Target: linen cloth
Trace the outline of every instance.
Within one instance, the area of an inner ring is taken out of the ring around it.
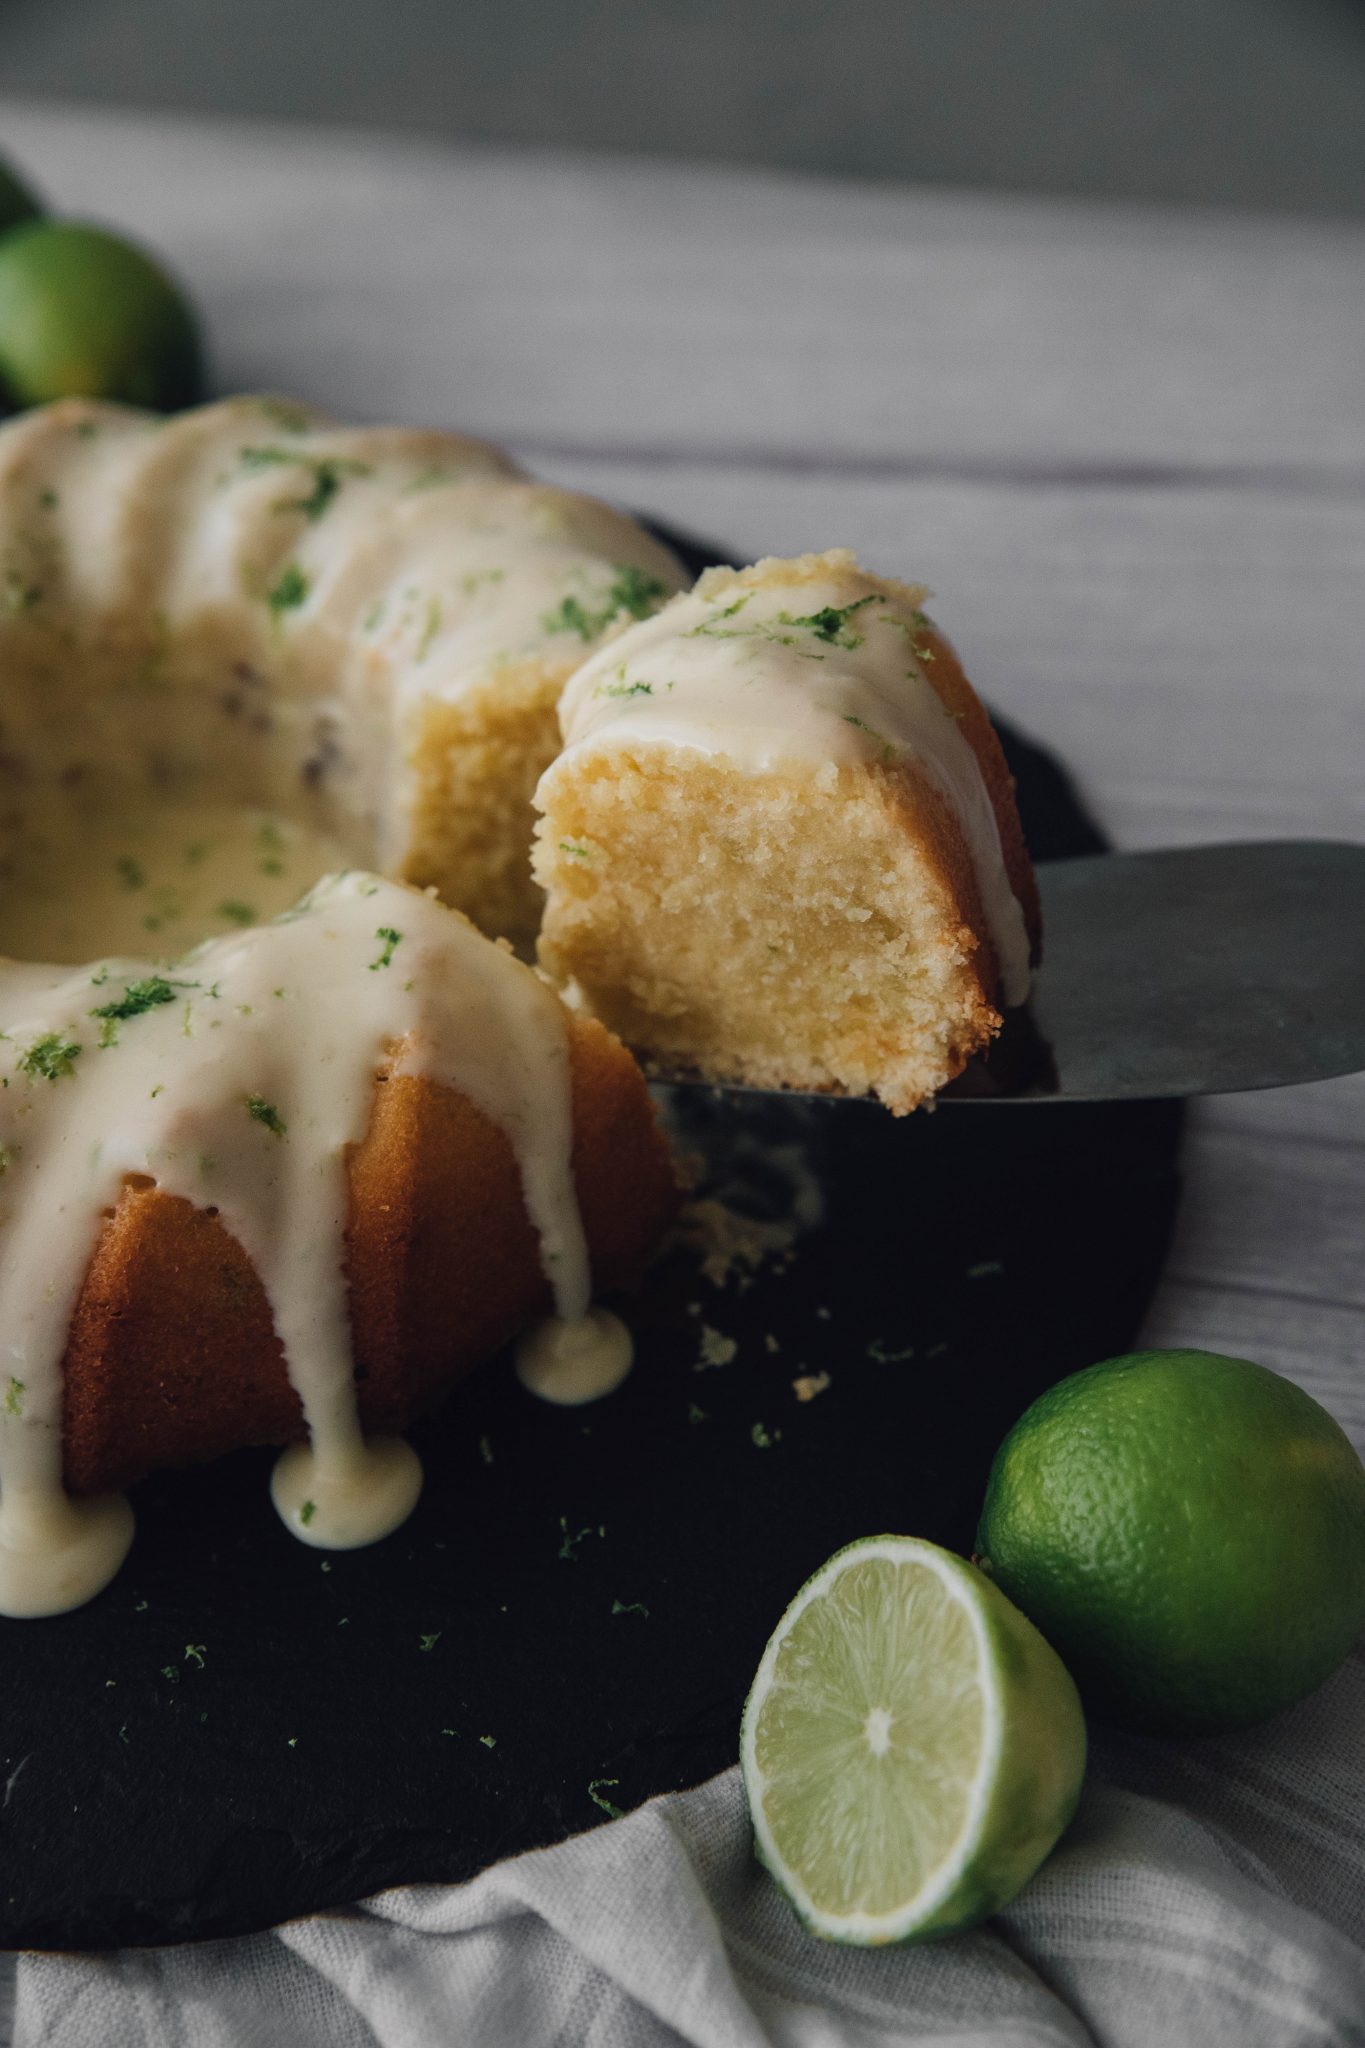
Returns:
[[[357,417],[443,421],[517,443],[537,470],[704,531],[782,553],[846,540],[876,567],[925,575],[989,700],[1065,757],[1121,844],[1365,833],[1361,794],[1365,555],[1365,236],[1359,228],[829,185],[752,173],[495,156],[368,138],[4,106],[5,141],[56,205],[121,221],[176,261],[206,309],[225,387],[288,390]],[[242,1941],[102,1957],[22,1957],[12,2035],[19,2048],[302,2048],[696,2044],[696,2048],[1093,2044],[1100,2048],[1291,2048],[1365,2041],[1365,1663],[1357,1656],[1311,1701],[1249,1735],[1180,1745],[1099,1736],[1077,1822],[1015,1906],[984,1930],[924,1949],[838,1951],[807,1938],[754,1862],[736,1773],[455,1888],[413,1888]],[[1356,1080],[1206,1106],[1191,1120],[1185,1210],[1145,1340],[1246,1352],[1307,1386],[1365,1448],[1364,1085]]]
[[[312,1916],[255,1938],[94,1958],[24,1957],[19,1966],[15,2044],[30,2048],[436,2048],[451,2043],[503,2048],[559,2043],[612,2048],[1052,2048],[1342,2048],[1365,2041],[1365,1869],[1357,1846],[1365,1837],[1365,1657],[1359,1652],[1318,1695],[1259,1732],[1180,1745],[1106,1736],[1095,1744],[1083,1803],[1061,1846],[1012,1907],[983,1929],[926,1947],[849,1951],[809,1938],[755,1861],[737,1770],[557,1847],[510,1860],[464,1886],[392,1890],[351,1911]]]

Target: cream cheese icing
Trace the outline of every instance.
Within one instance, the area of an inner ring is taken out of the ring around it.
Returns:
[[[214,1208],[256,1265],[309,1430],[308,1444],[283,1453],[272,1489],[282,1517],[303,1540],[341,1548],[374,1540],[399,1522],[417,1499],[421,1470],[407,1445],[361,1439],[352,1366],[343,1263],[348,1201],[345,1155],[366,1133],[376,1070],[425,1075],[471,1098],[508,1136],[562,1326],[581,1326],[590,1306],[590,1264],[572,1176],[572,1109],[565,1011],[537,975],[430,897],[363,872],[328,876],[299,906],[270,924],[207,942],[172,965],[116,957],[74,969],[0,961],[0,1495],[0,1614],[55,1612],[91,1596],[118,1567],[132,1532],[126,1504],[69,1502],[62,1489],[62,1359],[73,1311],[102,1221],[127,1174],[148,1175],[162,1190]]]
[[[1028,997],[1030,948],[1024,915],[1009,880],[996,816],[976,755],[926,676],[924,587],[890,584],[866,575],[845,550],[797,564],[806,572],[793,582],[790,564],[764,562],[747,572],[712,571],[653,616],[629,627],[589,657],[568,682],[559,705],[565,750],[541,781],[540,807],[562,762],[573,753],[665,745],[723,757],[756,774],[795,764],[915,761],[941,790],[959,821],[975,870],[988,930],[1000,965],[1004,1003],[1013,1007]]]

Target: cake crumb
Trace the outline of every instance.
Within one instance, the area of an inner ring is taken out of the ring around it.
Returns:
[[[789,1256],[798,1227],[791,1221],[764,1221],[741,1214],[715,1198],[701,1198],[686,1203],[678,1220],[677,1235],[686,1248],[700,1254],[700,1270],[707,1283],[720,1290],[733,1281],[740,1292],[746,1291],[757,1271],[767,1262]]]
[[[733,1361],[739,1351],[736,1339],[728,1337],[708,1324],[702,1324],[699,1337],[700,1355],[694,1366],[697,1371],[726,1365]]]
[[[773,1333],[767,1333],[763,1339],[765,1350],[770,1354],[776,1355],[780,1349],[779,1340]]]
[[[814,1374],[806,1374],[799,1376],[792,1381],[792,1386],[798,1400],[803,1403],[809,1402],[828,1389],[831,1383],[831,1377],[828,1371],[822,1370]]]

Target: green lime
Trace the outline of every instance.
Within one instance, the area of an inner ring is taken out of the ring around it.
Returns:
[[[825,1939],[867,1945],[948,1934],[986,1917],[1009,1902],[1048,1854],[1074,1811],[1084,1770],[1085,1732],[1077,1691],[1062,1664],[1033,1626],[972,1565],[926,1541],[887,1535],[842,1549],[801,1589],[766,1647],[745,1708],[740,1758],[760,1856],[811,1931]]]
[[[1365,1625],[1365,1468],[1340,1427],[1312,1398],[1284,1378],[1249,1361],[1198,1351],[1157,1351],[1118,1357],[1062,1380],[1033,1404],[1008,1435],[994,1460],[977,1538],[981,1568],[1025,1611],[1064,1658],[1089,1702],[1127,1724],[1171,1732],[1208,1732],[1252,1724],[1309,1693],[1342,1661]]]
[[[65,396],[98,397],[169,410],[192,402],[202,395],[202,358],[197,323],[182,294],[153,259],[112,233],[81,223],[43,219],[22,225],[0,239],[0,380],[15,403],[30,406]]]
[[[21,222],[38,217],[41,212],[40,204],[31,190],[7,162],[0,158],[0,235]]]

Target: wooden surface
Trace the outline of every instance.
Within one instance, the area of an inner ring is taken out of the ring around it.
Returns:
[[[174,260],[206,309],[222,388],[275,387],[354,415],[440,422],[508,439],[535,468],[760,552],[848,543],[875,568],[924,578],[983,693],[1076,766],[1092,805],[1125,845],[1276,835],[1365,837],[1365,383],[1365,229],[829,186],[711,170],[453,153],[426,146],[0,107],[4,140],[58,203],[134,228]],[[1149,1338],[1247,1352],[1305,1381],[1365,1444],[1364,1080],[1207,1105],[1194,1121],[1185,1212]]]
[[[654,0],[630,7],[619,0],[499,0],[497,5],[329,0],[325,7],[245,0],[218,7],[175,0],[12,0],[5,10],[4,79],[7,93],[288,120],[342,122],[422,134],[788,167],[822,174],[1179,201],[1192,199],[1359,216],[1365,213],[1365,27],[1353,5],[1262,0],[923,0],[854,0],[837,10],[806,0]]]

